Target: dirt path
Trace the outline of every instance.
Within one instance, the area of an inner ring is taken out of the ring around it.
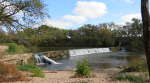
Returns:
[[[71,77],[75,74],[74,73],[73,71],[45,71],[44,74],[45,72],[45,77],[43,78],[34,77],[30,78],[32,80],[28,81],[26,81],[20,82],[22,81],[18,82],[12,82],[15,83],[126,83],[124,82],[116,82],[115,80],[115,82],[111,80],[111,75],[109,75],[105,73],[96,72],[94,73],[96,76],[97,77],[89,78],[73,78]]]
[[[0,55],[4,53],[3,52],[7,50],[8,48],[8,46],[4,46],[0,45]]]

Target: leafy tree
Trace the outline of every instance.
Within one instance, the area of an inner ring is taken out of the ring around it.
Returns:
[[[99,31],[100,35],[99,36],[101,37],[99,37],[101,41],[103,46],[105,47],[109,46],[113,46],[114,42],[112,32],[110,29],[106,28],[100,28],[100,33]]]
[[[137,35],[141,34],[141,23],[139,20],[135,20],[131,23],[127,23],[129,24],[125,25],[129,27],[121,27],[121,28],[116,25],[111,23],[107,23],[96,25],[92,25],[88,24],[83,26],[78,29],[74,30],[71,30],[59,29],[55,27],[43,25],[39,27],[35,28],[25,28],[24,30],[16,31],[17,32],[11,31],[7,32],[7,35],[2,32],[1,34],[3,35],[2,37],[7,40],[6,43],[10,43],[14,42],[18,44],[24,45],[31,49],[31,51],[46,51],[57,48],[61,49],[61,47],[64,48],[81,48],[100,47],[111,47],[120,45],[122,47],[131,48],[128,50],[132,51],[141,50],[142,44],[142,37]],[[130,36],[128,33],[132,34],[134,36]],[[121,41],[121,45],[120,43]]]

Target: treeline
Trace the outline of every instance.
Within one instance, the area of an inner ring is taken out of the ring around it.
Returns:
[[[5,32],[4,30],[0,30],[0,43],[15,43],[23,45],[31,49],[31,51],[43,51],[60,49],[77,48],[104,47],[122,47],[126,48],[131,51],[143,50],[142,39],[143,41],[142,34],[142,27],[141,21],[137,19],[133,19],[131,23],[128,23],[124,26],[120,26],[113,23],[106,23],[95,25],[87,24],[75,30],[58,29],[58,28],[50,26],[43,25],[39,27],[35,28],[25,28],[24,30],[16,31],[9,31]]]

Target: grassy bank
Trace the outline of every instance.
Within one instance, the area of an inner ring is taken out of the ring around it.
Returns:
[[[136,60],[134,61],[129,64],[128,65],[125,69],[124,67],[123,70],[117,74],[116,75],[114,79],[117,80],[121,81],[125,81],[133,83],[149,83],[150,82],[148,74],[148,68],[146,62],[146,60],[137,60],[139,61]]]
[[[18,65],[17,68],[22,71],[24,71],[31,72],[33,77],[44,77],[44,74],[40,68],[34,65],[29,64],[26,64],[22,65]]]
[[[29,49],[28,49],[22,45],[18,45],[15,43],[9,43],[7,44],[8,48],[5,52],[7,54],[11,54],[24,53],[29,52]]]
[[[118,73],[120,74],[116,75],[115,80],[124,81],[132,83],[149,83],[150,82],[148,77],[148,73],[143,73],[135,72],[137,73],[133,72],[135,73],[131,72],[133,73]]]

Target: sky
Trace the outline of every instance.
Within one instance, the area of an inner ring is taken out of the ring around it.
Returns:
[[[117,24],[125,24],[126,22],[130,22],[132,18],[141,18],[140,11],[140,0],[43,0],[46,5],[46,10],[50,16],[50,18],[48,18],[44,19],[42,24],[46,24],[47,25],[56,27],[64,29],[76,29],[84,25],[85,24],[94,24],[94,25],[102,23],[108,23],[113,22]]]

